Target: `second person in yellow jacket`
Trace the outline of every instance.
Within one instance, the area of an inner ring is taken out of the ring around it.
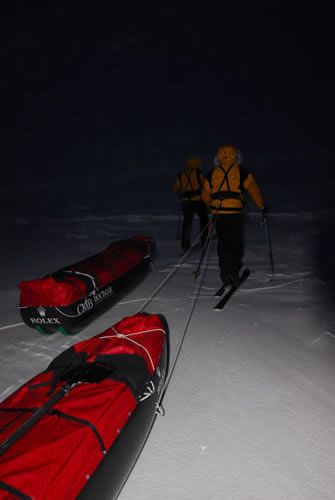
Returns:
[[[265,203],[260,189],[250,171],[240,164],[241,156],[239,150],[233,146],[225,145],[219,148],[216,154],[214,167],[204,185],[202,194],[210,208],[214,219],[218,242],[217,249],[221,278],[224,285],[234,284],[239,277],[239,272],[243,264],[244,246],[244,204],[246,192],[259,210],[265,210]]]
[[[191,247],[191,238],[193,218],[195,214],[199,217],[200,222],[201,242],[203,247],[206,243],[208,231],[207,229],[208,221],[208,209],[206,204],[202,199],[202,192],[206,179],[202,171],[200,170],[201,162],[200,158],[196,156],[191,156],[186,161],[183,169],[176,178],[172,190],[179,194],[182,203],[183,215],[182,232],[181,236],[182,248],[185,253]]]

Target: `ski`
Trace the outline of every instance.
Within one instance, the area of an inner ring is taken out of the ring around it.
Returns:
[[[227,285],[222,285],[217,291],[214,296],[216,297],[220,297],[224,294],[226,286]]]
[[[250,271],[247,267],[243,272],[238,281],[238,283],[231,287],[228,291],[220,300],[214,307],[214,310],[222,310],[232,296],[240,286],[248,277],[250,275]]]

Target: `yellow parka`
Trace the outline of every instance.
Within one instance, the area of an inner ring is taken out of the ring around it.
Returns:
[[[202,190],[206,179],[203,173],[200,169],[201,161],[199,157],[192,156],[186,160],[184,169],[180,172],[176,178],[172,188],[173,191],[180,193],[182,201],[200,201],[202,198]]]
[[[239,164],[239,152],[234,146],[223,146],[219,148],[215,159],[216,165],[211,172],[208,180],[204,183],[202,195],[203,199],[210,206],[212,214],[227,214],[240,213],[243,211],[245,190],[247,191],[256,207],[262,210],[265,204],[261,191],[254,178],[248,169]]]

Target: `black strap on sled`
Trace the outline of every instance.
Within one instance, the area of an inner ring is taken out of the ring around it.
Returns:
[[[17,415],[10,420],[4,425],[0,428],[0,434],[5,430],[17,420],[19,419],[21,415],[19,415],[21,414]]]
[[[0,481],[0,489],[1,489],[9,493],[19,500],[32,500],[32,497],[29,496],[23,493],[12,486],[2,481]]]
[[[52,409],[46,414],[51,415],[56,415],[65,419],[76,422],[82,425],[85,425],[90,428],[93,432],[98,441],[100,447],[103,453],[107,452],[106,451],[103,441],[99,433],[96,428],[89,420],[83,419],[66,414],[66,413],[56,409]],[[9,421],[1,430],[2,431],[11,424],[17,419],[20,418],[23,413],[34,413],[39,409],[35,407],[30,408],[20,407],[15,408],[2,408],[1,411],[6,412],[18,413],[15,418]]]
[[[39,408],[34,411],[33,415],[28,419],[14,432],[4,441],[0,444],[0,457],[13,445],[36,423],[38,422],[43,415],[47,414],[52,407],[53,406],[68,393],[71,387],[66,383],[43,405]],[[6,411],[5,409],[1,409],[2,411]]]
[[[82,425],[85,425],[90,428],[93,432],[98,441],[100,447],[103,453],[107,452],[106,451],[103,440],[100,435],[96,428],[89,420],[83,419],[69,415],[64,412],[54,409],[52,409],[46,414],[51,415],[56,415],[63,418],[76,422]],[[39,409],[35,407],[30,408],[20,407],[15,408],[4,408],[0,409],[0,411],[7,412],[18,413],[15,418],[9,421],[1,430],[2,431],[16,420],[21,417],[22,413],[34,413]]]
[[[89,420],[83,419],[69,415],[59,410],[54,409],[51,413],[58,416],[71,421],[75,422],[79,424],[84,425],[90,428],[97,439],[98,442],[100,447],[103,454],[105,454],[107,450],[106,449],[103,440],[101,436],[96,428]]]
[[[59,401],[73,388],[80,383],[98,383],[106,378],[110,378],[127,384],[130,389],[138,402],[151,378],[151,376],[144,360],[141,356],[134,354],[104,355],[97,356],[95,362],[87,362],[87,354],[84,352],[76,352],[72,346],[55,358],[50,364],[47,371],[51,370],[54,375],[50,382],[30,386],[31,390],[40,386],[50,384],[51,388],[49,392],[50,397],[42,407],[32,409],[33,413],[25,422],[4,441],[0,445],[0,457],[27,432],[32,427],[45,415],[53,412],[53,406]],[[52,394],[56,387],[60,381],[65,381],[64,385],[56,392]],[[20,408],[0,408],[0,411],[20,411]],[[90,425],[88,421],[76,419],[83,424]],[[29,411],[29,409],[22,409],[21,411]]]

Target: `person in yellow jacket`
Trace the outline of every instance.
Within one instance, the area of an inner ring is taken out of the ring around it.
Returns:
[[[203,198],[210,207],[217,234],[217,249],[220,271],[220,276],[224,285],[233,284],[239,277],[239,272],[243,264],[244,246],[244,204],[246,192],[260,211],[265,211],[265,202],[260,189],[250,171],[241,164],[241,155],[238,149],[229,145],[219,147],[216,155],[214,165],[203,188]]]
[[[172,190],[179,194],[182,202],[183,218],[181,237],[182,248],[185,253],[191,247],[191,238],[193,218],[196,213],[200,221],[201,243],[204,246],[207,240],[208,210],[206,203],[202,199],[202,191],[206,179],[200,168],[201,164],[200,158],[196,156],[190,156],[186,161],[183,170],[177,176],[173,185]]]

